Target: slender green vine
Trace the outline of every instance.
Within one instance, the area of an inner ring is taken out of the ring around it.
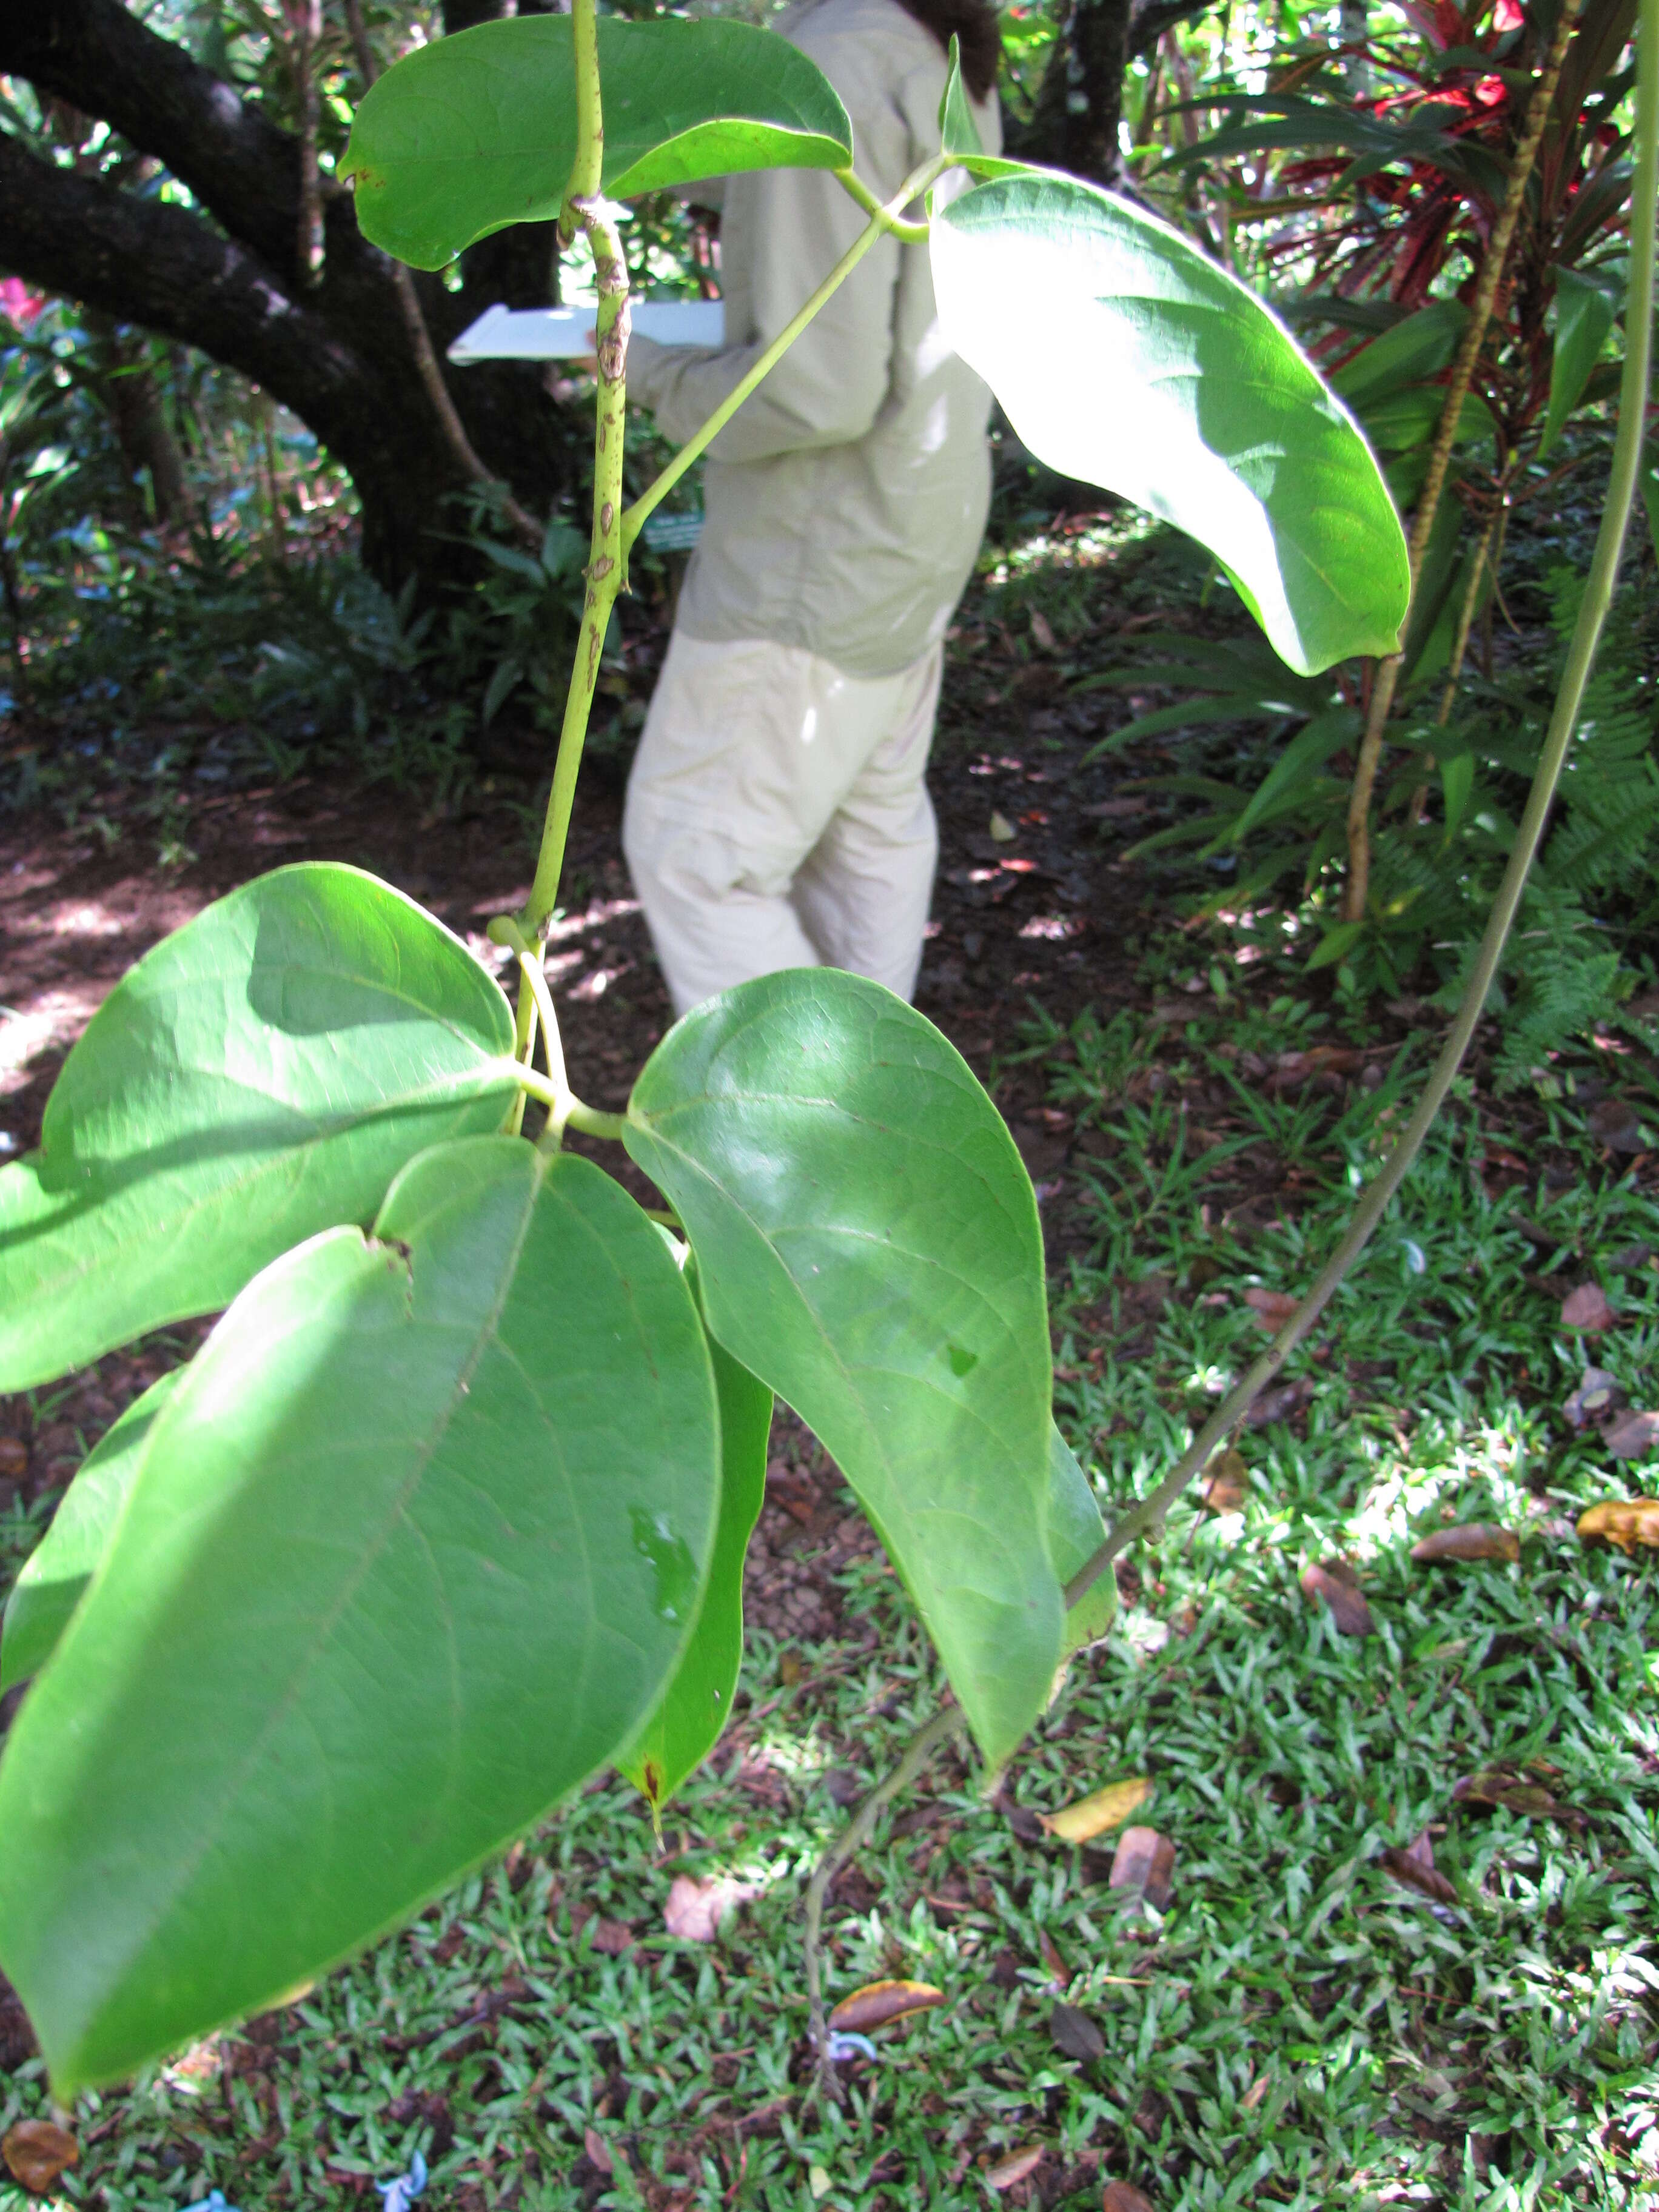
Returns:
[[[1157,1523],[1233,1431],[1298,1343],[1306,1336],[1371,1235],[1406,1175],[1453,1083],[1484,1010],[1568,752],[1616,581],[1620,555],[1638,480],[1650,380],[1655,276],[1656,197],[1659,190],[1659,0],[1641,0],[1638,37],[1636,172],[1632,195],[1630,271],[1625,323],[1626,345],[1607,494],[1584,592],[1533,786],[1462,1004],[1409,1124],[1356,1211],[1352,1224],[1304,1299],[1263,1354],[1224,1400],[1168,1478],[1117,1523],[1066,1589],[1066,1606],[1075,1605],[1127,1544]]]

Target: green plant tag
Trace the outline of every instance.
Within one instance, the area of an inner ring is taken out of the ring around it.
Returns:
[[[942,324],[951,345],[991,386],[1023,441],[1048,465],[1115,491],[1199,540],[1221,562],[1279,653],[1294,670],[1310,675],[1352,654],[1391,653],[1407,609],[1410,584],[1405,538],[1377,465],[1351,417],[1264,304],[1166,224],[1096,187],[1048,171],[1000,177],[933,210],[932,265]]]
[[[635,1084],[624,1133],[629,1151],[677,1206],[696,1254],[711,1330],[740,1362],[799,1412],[838,1461],[917,1603],[982,1751],[994,1765],[1006,1758],[1046,1704],[1059,1652],[1062,1605],[1047,1547],[1050,1370],[1041,1237],[1031,1186],[1003,1120],[952,1046],[921,1016],[876,983],[830,969],[777,973],[721,994],[680,1022],[658,1048]]]
[[[42,1150],[0,1171],[0,1390],[19,1390],[62,1374],[152,1328],[223,1305],[273,1257],[323,1227],[370,1220],[394,1174],[421,1148],[446,1138],[499,1128],[515,1093],[511,1011],[493,978],[434,917],[371,875],[333,864],[301,864],[262,878],[216,903],[144,957],[106,1000],[69,1056],[46,1109]]]
[[[84,1462],[59,1504],[46,1535],[22,1567],[6,1604],[0,1632],[0,1693],[38,1672],[56,1646],[108,1544],[141,1467],[154,1425],[184,1370],[165,1375],[123,1413]]]
[[[714,1541],[720,1440],[710,1359],[691,1295],[654,1224],[592,1164],[492,1136],[440,1146],[414,1162],[390,1191],[371,1239],[353,1227],[328,1231],[269,1267],[228,1312],[161,1413],[109,1554],[16,1718],[0,1763],[0,1960],[29,2009],[60,2098],[116,2076],[227,2020],[265,2006],[391,1925],[529,1824],[634,1735],[678,1661],[696,1617]]]
[[[571,17],[567,15],[526,15],[484,23],[415,50],[384,74],[359,104],[340,174],[356,179],[359,224],[373,243],[418,268],[439,268],[475,240],[514,223],[556,218],[577,146]],[[738,21],[628,21],[607,15],[597,26],[605,112],[603,190],[618,199],[741,171],[781,167],[841,167],[852,161],[852,128],[840,99],[812,60],[775,34]]]
[[[742,1655],[744,1565],[748,1545],[763,1502],[768,1445],[773,1412],[773,1394],[711,1338],[709,1346],[719,1402],[721,1448],[720,1504],[712,1565],[693,1637],[659,1705],[617,1765],[648,1800],[654,1817],[712,1749],[730,1717]]]

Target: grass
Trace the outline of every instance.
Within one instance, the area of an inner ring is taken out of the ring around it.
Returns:
[[[798,1899],[848,1786],[885,1771],[938,1694],[924,1640],[878,1559],[845,1565],[842,1640],[791,1650],[754,1634],[734,1736],[670,1813],[662,1846],[626,1785],[601,1778],[536,1838],[291,2006],[75,2112],[84,2157],[53,2195],[105,2212],[161,2212],[220,2190],[243,2212],[362,2203],[422,2148],[436,2207],[830,2207],[1098,2204],[1103,2179],[1133,2181],[1161,2212],[1236,2206],[1659,2206],[1659,1725],[1654,1704],[1659,1626],[1650,1561],[1583,1547],[1571,1525],[1584,1504],[1643,1485],[1560,1413],[1587,1354],[1558,1318],[1566,1288],[1600,1279],[1618,1313],[1593,1356],[1644,1403],[1659,1334],[1659,1201],[1599,1153],[1572,1105],[1465,1100],[1443,1125],[1375,1245],[1290,1373],[1306,1402],[1239,1440],[1249,1474],[1239,1511],[1181,1508],[1158,1541],[1131,1551],[1114,1636],[1079,1662],[993,1805],[952,1760],[889,1815],[830,1903],[832,1996],[885,1974],[934,1981],[947,1999],[850,2069],[843,2110],[806,2106]],[[1077,1128],[1066,1268],[1054,1287],[1059,1413],[1110,1506],[1148,1487],[1262,1337],[1243,1292],[1302,1288],[1329,1246],[1407,1077],[1381,1049],[1377,1087],[1275,1097],[1241,1055],[1328,1040],[1317,1015],[1206,996],[1184,1018],[1034,1026],[1027,1054]],[[1029,1818],[1134,1773],[1156,1784],[1142,1814],[1176,1844],[1173,1894],[1161,1917],[1109,1887],[1109,1850],[1050,1842]],[[756,1897],[712,1948],[671,1938],[662,1912],[673,1875],[721,1871],[754,1886]],[[1448,1519],[1500,1521],[1522,1539],[1518,1565],[1414,1565],[1410,1544]],[[1377,1633],[1346,1638],[1298,1585],[1305,1565],[1341,1554],[1360,1572]],[[1536,1762],[1565,1818],[1459,1804],[1460,1776]],[[1454,1901],[1437,1904],[1390,1875],[1382,1857],[1427,1832]],[[1103,2055],[1081,2063],[1054,2046],[1048,2021],[1057,1992],[1096,2022]],[[47,2108],[38,2063],[0,2079],[0,2128]],[[1046,2152],[1031,2179],[997,2197],[985,2169],[1026,2145]],[[40,1511],[0,1522],[8,1577],[40,1533]],[[1286,1218],[1254,1229],[1236,1200],[1276,1179]],[[595,1947],[605,1921],[635,1937],[621,1956]],[[0,2185],[0,2212],[38,2201]]]

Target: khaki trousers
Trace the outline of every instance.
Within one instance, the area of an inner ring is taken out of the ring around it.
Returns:
[[[942,651],[938,646],[896,676],[854,678],[808,651],[766,641],[706,642],[673,632],[629,780],[623,833],[624,853],[678,1014],[738,982],[792,966],[833,965],[875,979],[908,999],[918,972],[938,848],[937,825],[923,779],[939,699]]]

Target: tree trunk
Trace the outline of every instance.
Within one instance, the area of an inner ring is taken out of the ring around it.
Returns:
[[[351,476],[362,504],[364,563],[391,590],[415,572],[428,583],[465,573],[453,501],[472,482],[444,435],[416,367],[390,261],[361,236],[349,191],[323,179],[321,279],[308,284],[301,255],[302,147],[177,44],[150,32],[117,0],[40,0],[29,9],[0,8],[0,70],[99,118],[184,183],[210,217],[40,158],[0,134],[0,265],[107,316],[188,343],[245,374],[301,418]],[[545,514],[573,477],[580,440],[548,394],[535,365],[500,364],[446,374],[455,404],[477,452],[532,510]],[[459,331],[495,301],[541,305],[551,296],[552,228],[533,225],[502,234],[466,256],[458,293],[430,276],[416,280],[439,357]],[[506,11],[507,0],[450,0],[451,27]]]
[[[1043,76],[1034,113],[1026,126],[1011,134],[1010,151],[1020,158],[1048,163],[1105,185],[1118,184],[1122,163],[1120,138],[1124,74],[1130,62],[1155,47],[1161,35],[1176,23],[1209,11],[1217,0],[1071,0]]]

